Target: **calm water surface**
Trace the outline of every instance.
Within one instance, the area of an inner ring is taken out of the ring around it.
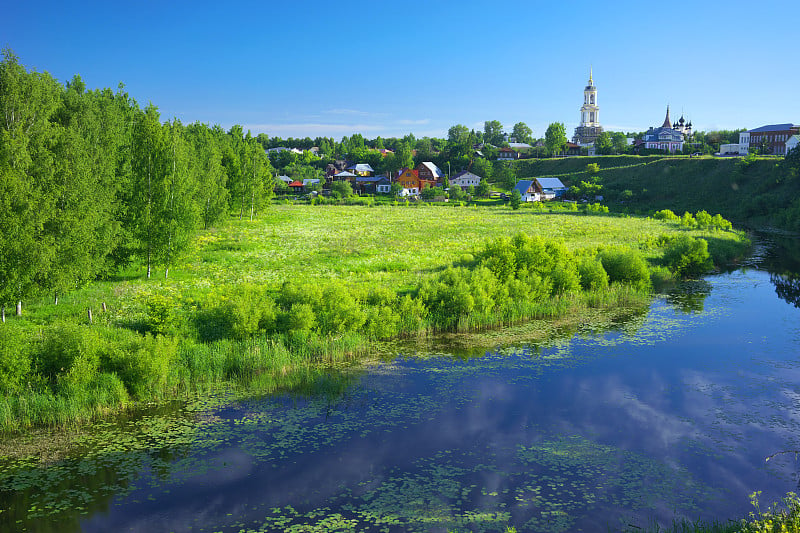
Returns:
[[[749,495],[756,490],[767,504],[798,488],[798,464],[793,450],[800,450],[800,285],[792,275],[800,270],[769,247],[759,249],[750,267],[688,284],[674,296],[657,298],[648,312],[598,330],[589,329],[541,344],[504,347],[468,358],[444,354],[400,354],[397,360],[320,382],[317,394],[256,397],[216,407],[213,400],[167,414],[152,413],[134,421],[100,424],[85,440],[82,457],[40,468],[31,461],[5,462],[0,469],[0,528],[35,531],[341,531],[503,531],[509,523],[524,531],[603,531],[670,523],[677,518],[725,520],[744,516],[751,510]]]

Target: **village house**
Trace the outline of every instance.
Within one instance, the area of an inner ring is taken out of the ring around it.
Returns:
[[[497,160],[514,160],[519,159],[519,154],[514,150],[510,148],[503,147],[498,150]]]
[[[517,191],[520,193],[522,201],[527,202],[535,202],[540,201],[541,197],[539,193],[535,189],[533,180],[519,180],[512,192]]]
[[[431,187],[443,179],[445,176],[441,169],[432,162],[421,162],[416,168],[420,180],[424,180],[432,183]]]
[[[787,154],[792,150],[797,148],[800,143],[800,135],[794,135],[788,139],[785,144],[786,152]]]
[[[470,186],[476,187],[479,185],[482,178],[479,176],[468,171],[462,171],[452,177],[449,181],[451,187],[456,185],[460,187],[465,190]]]
[[[739,134],[739,153],[745,155],[752,150],[758,151],[765,148],[769,154],[780,155],[784,155],[788,152],[786,143],[792,136],[800,134],[800,125],[795,125],[791,123],[781,124],[768,125],[746,131]]]
[[[402,196],[417,195],[421,191],[422,185],[420,180],[418,171],[413,169],[405,168],[400,171],[400,172],[396,181],[401,187],[400,195]]]
[[[349,166],[346,170],[347,170],[355,174],[355,175],[365,177],[374,175],[374,171],[372,167],[368,164],[360,163]]]
[[[534,178],[533,183],[533,187],[536,192],[539,193],[543,200],[548,200],[562,197],[568,188],[561,182],[559,178]]]
[[[364,177],[358,177],[354,180],[356,185],[354,188],[358,194],[365,194],[388,193],[391,189],[390,179],[385,176],[366,176]]]

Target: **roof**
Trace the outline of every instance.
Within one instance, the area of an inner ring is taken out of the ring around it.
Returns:
[[[348,170],[354,170],[357,172],[374,172],[373,168],[368,164],[357,164],[347,167]]]
[[[432,162],[421,162],[420,165],[428,168],[434,177],[439,178],[444,177],[444,174],[441,169]]]
[[[662,128],[672,128],[672,124],[670,120],[669,110],[669,106],[667,106],[666,116],[663,125],[662,123]]]
[[[513,143],[509,143],[509,146],[514,149],[519,150],[524,150],[532,148],[530,144],[526,143],[522,143],[514,142]]]
[[[383,181],[389,181],[389,179],[385,176],[372,176],[370,177],[358,177],[356,181],[359,182],[368,183],[373,182],[377,183]]]
[[[749,130],[748,129],[748,133],[756,133],[776,131],[788,131],[798,126],[791,123],[787,123],[785,124],[780,124],[768,125],[753,129]]]
[[[419,173],[418,171],[414,169],[410,169],[406,167],[401,170],[400,171],[398,175],[399,176],[408,172],[412,173],[415,177],[419,178]]]
[[[282,176],[278,176],[278,179],[287,183],[290,183],[295,180],[285,175],[280,175]]]
[[[513,190],[519,191],[520,195],[525,195],[532,185],[534,180],[520,180],[516,185]]]
[[[336,177],[356,177],[356,175],[350,172],[346,171],[342,171],[342,172],[337,173],[333,176]]]
[[[450,182],[451,181],[458,179],[462,177],[467,177],[472,176],[479,179],[483,179],[483,178],[473,173],[466,170],[463,170],[450,178]]]
[[[304,184],[298,181],[294,181],[288,184],[291,187],[302,187],[303,185]]]
[[[566,188],[566,186],[561,182],[559,178],[536,178],[536,180],[543,189],[547,189]]]
[[[321,180],[319,179],[308,179],[304,179],[302,183],[304,185],[303,186],[316,184],[320,183]]]

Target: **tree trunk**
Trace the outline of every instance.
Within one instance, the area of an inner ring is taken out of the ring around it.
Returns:
[[[102,305],[102,311],[105,312],[107,311],[107,307],[105,302],[103,302]]]
[[[4,304],[0,306],[0,317],[2,321],[2,323],[5,323],[6,322],[5,311],[5,306]]]
[[[147,267],[147,272],[146,276],[148,280],[151,278],[151,255],[149,250],[148,248]]]
[[[16,316],[21,316],[22,314],[22,301],[18,301],[16,305]]]
[[[165,269],[165,279],[168,279],[169,269],[168,265]]]
[[[58,294],[56,291],[54,294],[54,305],[58,305]]]
[[[93,323],[92,311],[91,308],[87,308],[88,319],[90,324],[94,324]]]

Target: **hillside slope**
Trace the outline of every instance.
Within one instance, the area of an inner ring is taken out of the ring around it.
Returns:
[[[685,211],[695,212],[702,209],[712,213],[719,213],[736,223],[757,226],[772,226],[800,232],[800,175],[783,164],[783,159],[768,158],[760,159],[751,162],[740,158],[725,159],[702,157],[605,156],[601,157],[579,157],[559,159],[523,160],[514,163],[519,178],[557,176],[567,185],[572,186],[594,179],[600,187],[605,203],[618,209],[641,213],[668,208],[679,214]],[[595,175],[586,171],[588,163],[596,163],[600,169]]]

